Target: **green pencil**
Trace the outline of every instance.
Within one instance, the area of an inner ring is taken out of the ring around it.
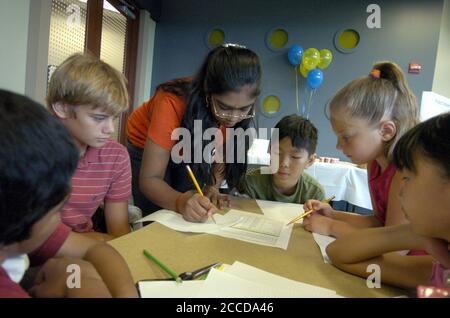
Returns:
[[[176,282],[181,283],[182,281],[182,280],[174,271],[169,268],[155,257],[149,252],[148,251],[144,249],[143,252],[144,255],[149,259],[154,262],[159,266],[173,278]]]

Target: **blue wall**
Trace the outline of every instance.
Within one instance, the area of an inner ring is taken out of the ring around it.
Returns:
[[[314,99],[310,118],[320,131],[319,139],[318,154],[346,159],[335,147],[335,137],[324,114],[324,106],[338,89],[354,78],[368,74],[373,63],[380,60],[394,60],[406,71],[409,61],[414,60],[422,63],[422,71],[420,75],[407,74],[407,78],[420,103],[421,91],[431,90],[434,71],[443,1],[439,0],[379,0],[375,2],[381,7],[381,29],[367,29],[366,20],[369,14],[365,8],[374,1],[361,1],[353,0],[345,1],[319,0],[309,1],[287,0],[163,0],[160,19],[157,25],[156,31],[152,86],[152,93],[156,85],[170,79],[195,73],[209,49],[204,42],[209,29],[220,27],[226,32],[226,42],[243,44],[257,52],[262,60],[264,74],[261,100],[268,95],[275,94],[282,100],[282,110],[274,117],[266,117],[259,113],[257,120],[260,127],[273,127],[278,120],[285,115],[296,112],[295,81],[293,69],[287,61],[287,51],[290,46],[297,43],[304,48],[314,47],[319,49],[328,48],[333,52],[334,58],[331,66],[324,71],[325,78]],[[357,50],[350,54],[342,54],[334,48],[333,41],[335,33],[344,28],[353,28],[359,32],[361,39]],[[275,52],[268,49],[265,44],[266,33],[277,27],[282,27],[289,32],[289,41],[285,49]],[[300,96],[303,97],[304,79],[300,76]]]

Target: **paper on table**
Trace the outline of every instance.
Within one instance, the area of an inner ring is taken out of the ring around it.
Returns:
[[[215,214],[214,217],[217,223],[215,223],[210,219],[203,223],[196,223],[187,221],[183,218],[181,214],[175,212],[170,210],[159,210],[135,222],[136,223],[152,221],[156,221],[162,224],[175,230],[185,232],[204,233],[208,233],[212,231],[216,230],[222,227],[229,226],[239,222],[241,216],[232,215],[224,214],[226,215]]]
[[[270,219],[262,215],[231,209],[224,215],[214,214],[217,224],[214,224],[210,219],[205,223],[196,223],[185,221],[180,214],[169,210],[160,210],[138,221],[138,222],[155,221],[175,230],[184,232],[207,233],[229,238],[231,238],[262,245],[287,249],[293,225],[285,227],[283,222]]]
[[[246,264],[236,261],[232,266],[226,267],[223,271],[227,273],[232,274],[243,279],[259,283],[281,289],[287,289],[295,293],[296,297],[307,298],[322,298],[337,297],[336,292],[332,290],[296,281],[288,279]]]
[[[237,239],[256,244],[287,249],[293,225],[287,226],[281,221],[270,219],[265,216],[232,209],[226,215],[230,214],[230,219],[237,219],[239,215],[239,221],[230,226],[221,227],[219,230],[209,233],[225,237]]]
[[[138,281],[138,287],[140,292],[141,298],[194,298],[199,292],[204,282],[203,280],[183,281],[182,283],[178,283],[172,280],[164,280],[162,281]]]
[[[300,215],[304,212],[303,205],[301,204],[285,203],[263,200],[255,200],[265,216],[269,217],[269,218],[281,221],[286,224],[291,220],[296,217]]]
[[[319,247],[325,263],[331,263],[331,261],[328,256],[326,252],[326,248],[329,244],[335,240],[335,238],[330,236],[323,235],[315,233],[313,233],[314,240],[315,240]]]
[[[256,298],[293,298],[297,297],[296,293],[287,289],[281,289],[247,280],[225,272],[212,269],[209,274],[202,287],[197,295],[202,298],[243,298],[247,297]]]
[[[273,274],[243,263],[236,262],[232,265],[227,265],[220,271],[216,269],[212,269],[205,280],[184,281],[180,284],[170,280],[156,281],[142,281],[138,282],[138,287],[142,298],[210,298],[214,297],[221,298],[242,298],[246,297],[257,298],[275,298],[279,297],[298,298],[307,298],[311,297],[328,298],[341,297],[331,290],[295,281]]]

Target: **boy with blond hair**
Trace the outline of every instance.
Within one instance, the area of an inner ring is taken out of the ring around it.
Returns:
[[[96,239],[106,241],[130,232],[128,220],[128,200],[131,194],[131,172],[129,155],[124,146],[110,139],[114,131],[114,121],[123,112],[128,109],[128,95],[124,76],[119,72],[106,63],[88,55],[75,54],[63,62],[55,71],[50,80],[47,98],[47,105],[49,109],[62,123],[70,132],[79,151],[79,159],[78,166],[72,179],[72,191],[69,199],[62,209],[61,214],[62,221],[74,230]],[[95,232],[92,217],[102,204],[104,204],[104,217],[107,233]]]

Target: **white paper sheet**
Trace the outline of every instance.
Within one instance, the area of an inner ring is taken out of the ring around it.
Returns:
[[[262,215],[232,209],[224,215],[214,214],[217,224],[214,224],[211,219],[204,223],[196,223],[185,221],[180,214],[169,210],[160,210],[138,221],[138,222],[151,221],[156,221],[166,226],[175,230],[184,232],[207,233],[229,238],[231,238],[262,245],[287,249],[292,229],[292,225],[285,227],[285,223],[277,220],[270,219]]]
[[[296,294],[288,289],[284,289],[276,288],[270,285],[266,285],[240,278],[240,277],[218,270],[212,269],[199,292],[198,297],[207,298],[284,298],[295,298]]]
[[[181,214],[170,210],[159,210],[135,222],[136,223],[142,222],[155,221],[160,223],[175,230],[184,232],[205,233],[209,233],[216,230],[221,229],[219,228],[232,225],[238,222],[240,218],[240,216],[227,213],[226,215],[215,214],[214,217],[217,223],[216,225],[210,217],[206,222],[202,223],[196,223],[187,221],[183,218]]]
[[[235,262],[232,266],[226,267],[223,271],[243,279],[261,283],[261,284],[271,286],[277,289],[287,289],[295,293],[295,297],[308,298],[322,298],[337,297],[335,291],[328,289],[288,279],[243,263],[239,262]]]
[[[316,242],[318,245],[321,251],[322,256],[325,263],[331,263],[331,261],[328,256],[326,252],[326,248],[329,244],[335,240],[335,238],[330,236],[323,235],[315,233],[313,233],[313,237]]]
[[[278,220],[286,224],[294,218],[300,215],[304,212],[303,205],[301,204],[285,203],[263,200],[255,200],[265,216],[272,219]]]
[[[142,281],[138,282],[138,287],[140,292],[141,298],[194,298],[200,291],[202,287],[204,282],[203,280],[185,281],[178,283],[172,280],[166,281]]]
[[[155,281],[139,281],[138,286],[142,298],[245,298],[334,298],[341,297],[332,290],[291,280],[243,263],[236,262],[232,265],[226,265],[222,270],[212,269],[205,280],[187,281],[180,283],[171,280]]]
[[[230,226],[222,227],[218,230],[210,233],[225,237],[233,238],[256,244],[287,249],[292,230],[292,225],[287,226],[281,221],[270,219],[262,215],[236,210],[231,210],[226,214],[231,214],[230,218],[235,219],[239,216],[239,221]]]

